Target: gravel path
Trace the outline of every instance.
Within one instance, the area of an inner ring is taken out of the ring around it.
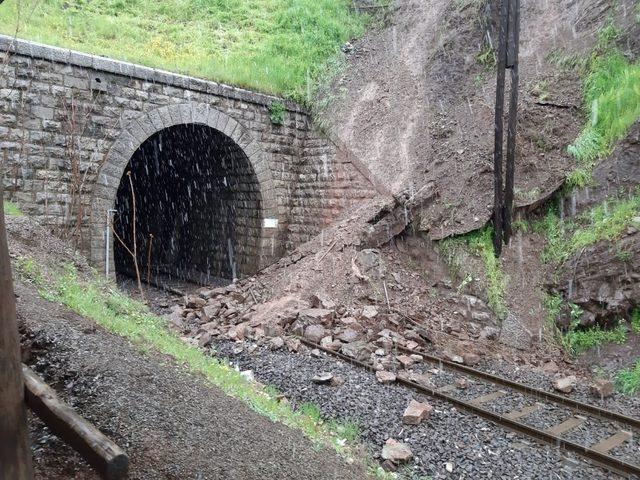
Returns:
[[[374,456],[378,455],[385,440],[390,437],[409,443],[416,459],[404,472],[410,477],[427,476],[433,478],[564,479],[594,479],[617,478],[609,473],[586,463],[579,458],[549,446],[537,444],[527,438],[514,434],[472,415],[457,410],[450,405],[415,393],[398,385],[380,385],[371,373],[324,354],[319,358],[312,357],[307,351],[295,354],[259,347],[248,354],[246,349],[238,354],[238,346],[229,342],[218,342],[215,347],[219,356],[227,357],[241,369],[252,369],[259,381],[277,387],[292,403],[312,402],[318,405],[324,416],[358,423],[364,439]],[[435,408],[429,420],[418,426],[402,425],[402,412],[412,398],[431,403]],[[344,383],[335,387],[313,384],[310,378],[324,370],[342,378]],[[562,409],[547,408],[531,416],[534,422],[537,415],[541,424],[552,417],[552,423],[566,414]],[[471,382],[467,390],[455,392],[456,396],[471,398],[487,392],[486,386],[478,382]],[[519,394],[509,394],[496,406],[506,409],[525,405]],[[452,383],[455,376],[445,372],[430,373],[434,383],[439,386]],[[453,472],[446,471],[447,462],[453,465]],[[427,371],[433,370],[433,366],[427,364],[423,369]]]
[[[132,479],[148,480],[163,479],[240,479],[365,479],[366,475],[361,466],[347,465],[331,451],[315,446],[299,432],[273,422],[249,409],[246,405],[207,385],[202,378],[189,374],[167,357],[141,351],[123,338],[107,333],[93,323],[64,308],[41,299],[32,288],[17,283],[19,317],[25,338],[32,343],[30,364],[79,412],[124,448],[130,455]],[[31,422],[36,479],[92,479],[96,476],[68,447],[54,439],[40,423]]]

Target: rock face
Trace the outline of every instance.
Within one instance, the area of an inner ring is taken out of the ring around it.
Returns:
[[[577,253],[565,263],[565,267],[560,277],[557,290],[569,301],[579,306],[584,312],[581,319],[581,324],[586,327],[596,324],[604,326],[610,325],[619,318],[625,316],[635,305],[640,297],[640,217],[637,223],[627,228],[622,237],[615,242],[601,241]],[[568,312],[558,320],[561,327],[567,327],[571,319]]]
[[[395,463],[405,463],[409,461],[413,457],[412,453],[410,449],[407,444],[402,443],[390,438],[386,441],[384,446],[382,450],[382,459],[389,460]]]
[[[564,299],[577,305],[584,311],[581,322],[584,327],[598,324],[604,326],[609,325],[630,310],[640,297],[640,218],[634,218],[631,225],[618,240],[600,242],[574,254],[565,264],[558,283],[549,287],[562,295]],[[622,198],[629,198],[640,184],[640,120],[637,120],[629,130],[628,134],[616,147],[611,155],[597,165],[593,172],[594,185],[574,193],[561,200],[561,205],[566,213],[580,215],[590,208],[618,195]],[[567,326],[570,321],[570,315],[567,311],[558,321],[560,327]]]
[[[403,416],[403,423],[407,425],[417,425],[421,423],[429,414],[433,409],[431,405],[424,403],[419,402],[415,400],[411,400],[411,401],[405,410]]]

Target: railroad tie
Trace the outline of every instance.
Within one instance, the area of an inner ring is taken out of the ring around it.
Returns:
[[[478,397],[468,402],[472,405],[477,406],[493,401],[507,394],[507,392],[500,390],[498,391]]]
[[[591,447],[595,451],[605,454],[614,448],[620,445],[628,440],[632,438],[632,433],[628,431],[621,430],[609,437],[599,442]]]
[[[517,410],[512,411],[506,414],[505,417],[511,420],[516,420],[531,414],[540,409],[542,405],[538,403],[534,404],[536,405],[527,406]]]
[[[585,422],[586,418],[581,416],[573,416],[565,421],[546,430],[546,432],[550,434],[555,436],[559,436],[566,432],[575,428],[579,426]]]

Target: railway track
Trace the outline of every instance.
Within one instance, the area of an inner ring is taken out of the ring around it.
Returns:
[[[629,478],[640,478],[640,451],[635,452],[636,456],[630,461],[627,456],[616,455],[611,452],[631,441],[634,435],[640,435],[640,419],[628,416],[575,400],[557,394],[534,388],[485,372],[419,351],[415,351],[397,347],[397,352],[422,355],[423,361],[435,365],[438,369],[449,373],[448,378],[460,378],[471,379],[482,394],[465,399],[456,385],[455,380],[440,386],[429,385],[402,374],[397,375],[396,383],[449,403],[456,407],[491,421],[496,424],[539,441],[576,454],[600,466]],[[614,431],[595,441],[581,441],[574,438],[593,422],[606,422]],[[357,360],[304,339],[299,338],[304,344],[367,370],[375,372],[373,365]],[[552,424],[542,427],[527,420],[546,411],[558,411],[557,419],[550,419]],[[519,396],[519,405],[515,408],[501,411],[502,402],[510,397]]]

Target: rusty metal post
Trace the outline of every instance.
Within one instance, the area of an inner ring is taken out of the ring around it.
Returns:
[[[2,183],[0,182],[0,238],[0,479],[27,480],[32,478],[31,455],[29,444],[20,351],[19,339],[16,316],[15,299],[4,219],[3,192]]]

